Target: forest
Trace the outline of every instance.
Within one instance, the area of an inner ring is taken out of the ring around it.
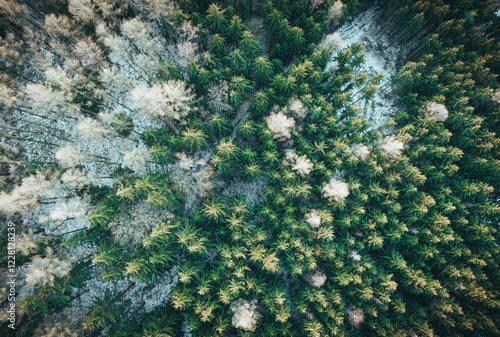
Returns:
[[[232,336],[279,337],[371,336],[404,337],[500,337],[500,83],[500,1],[487,0],[0,0],[0,335],[26,337],[202,337]]]

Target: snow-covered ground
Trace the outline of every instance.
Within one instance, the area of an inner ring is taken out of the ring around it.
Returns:
[[[387,120],[392,117],[399,111],[395,101],[395,96],[391,94],[391,85],[387,84],[398,71],[398,67],[406,57],[411,47],[415,42],[411,41],[406,45],[402,45],[395,43],[389,34],[392,29],[384,29],[379,22],[381,19],[382,13],[376,4],[367,10],[361,13],[352,20],[347,22],[336,31],[340,35],[342,42],[339,49],[342,50],[356,43],[361,42],[364,48],[364,52],[366,56],[365,63],[360,67],[360,72],[365,72],[371,77],[378,74],[383,74],[384,78],[378,86],[379,88],[374,98],[366,103],[365,101],[359,101],[361,109],[360,114],[369,121],[372,129],[376,129],[384,125]],[[329,66],[333,66],[333,59]]]

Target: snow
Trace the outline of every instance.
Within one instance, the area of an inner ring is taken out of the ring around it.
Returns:
[[[358,103],[361,107],[360,115],[368,120],[370,124],[370,129],[377,129],[384,125],[388,119],[394,116],[398,111],[394,95],[390,93],[391,85],[389,84],[391,77],[397,73],[401,60],[406,58],[412,42],[407,45],[400,45],[390,38],[387,33],[391,29],[380,32],[383,28],[378,22],[382,13],[375,4],[365,12],[361,13],[352,21],[346,23],[335,32],[340,34],[342,41],[340,47],[340,51],[356,43],[361,42],[364,48],[364,52],[366,56],[365,62],[359,69],[360,72],[365,72],[371,77],[380,74],[384,74],[384,79],[379,83],[377,92],[374,98],[367,103],[361,99]],[[332,69],[336,66],[332,54],[332,59],[327,66],[327,69]],[[360,97],[353,97],[354,102]]]
[[[187,317],[184,313],[184,319],[182,323],[181,331],[182,331],[184,337],[192,337],[192,336],[188,322]]]
[[[86,213],[92,209],[86,206],[88,199],[76,197],[75,189],[79,189],[86,183],[98,186],[113,186],[117,182],[109,177],[121,163],[134,167],[139,174],[150,170],[154,172],[168,170],[155,163],[146,162],[149,153],[137,135],[149,128],[158,128],[163,126],[154,120],[145,118],[139,112],[131,110],[130,89],[143,82],[131,67],[101,64],[105,69],[101,72],[105,89],[95,88],[95,99],[103,98],[99,110],[100,114],[124,114],[133,120],[133,131],[129,137],[121,137],[105,118],[100,120],[87,118],[91,104],[82,104],[80,114],[75,104],[67,104],[71,97],[64,91],[53,92],[43,80],[45,75],[47,82],[64,81],[63,89],[73,85],[82,89],[87,82],[75,70],[74,59],[68,59],[64,66],[64,72],[57,68],[48,68],[44,75],[33,79],[41,83],[18,90],[17,103],[28,106],[24,110],[12,109],[2,119],[2,126],[11,123],[19,131],[14,131],[15,137],[31,139],[23,141],[8,140],[7,144],[22,147],[23,158],[26,162],[63,163],[63,170],[42,170],[48,176],[51,186],[44,189],[38,207],[31,207],[22,213],[23,229],[33,229],[35,240],[43,235],[54,236],[67,233],[64,238],[74,234],[80,229],[87,228]],[[145,303],[140,312],[149,312],[168,301],[171,290],[177,282],[177,265],[162,278],[144,284],[136,283],[121,300],[130,300],[136,308]],[[70,303],[63,315],[67,317],[79,318],[88,313],[93,298],[102,297],[106,288],[117,294],[128,287],[130,279],[111,282],[102,280],[100,267],[93,266],[92,275],[72,296],[85,293]],[[96,253],[97,247],[90,245],[78,245],[73,247],[61,249],[59,257],[70,257],[73,262]],[[28,264],[18,267],[19,279],[26,275],[30,266],[35,280],[44,275],[39,273],[35,263]],[[32,286],[20,283],[18,300],[33,292]],[[16,103],[8,90],[0,86],[0,91],[10,96],[1,100],[10,106]],[[36,54],[25,59],[35,64]],[[47,261],[39,261],[40,267],[45,268]],[[42,235],[39,226],[45,230]],[[82,168],[74,168],[79,163]],[[4,314],[0,311],[0,321]],[[45,278],[51,280],[50,274]],[[156,70],[156,65],[150,69]]]
[[[215,170],[212,166],[207,164],[214,151],[214,147],[207,150],[200,150],[191,155],[183,153],[176,153],[178,160],[176,163],[168,166],[168,172],[175,185],[175,190],[186,198],[184,201],[186,214],[191,214],[201,202],[208,192],[213,189],[213,185],[211,179],[215,172]]]
[[[269,51],[268,53],[269,45],[269,37],[266,30],[263,18],[259,17],[253,17],[245,22],[246,28],[256,37],[256,41],[260,43],[262,52],[265,56],[269,56]]]
[[[174,266],[166,274],[164,278],[145,283],[135,283],[125,294],[121,299],[120,302],[128,300],[135,305],[139,305],[144,301],[145,303],[140,312],[150,312],[160,305],[165,305],[169,299],[172,288],[178,283],[178,266]],[[69,317],[73,317],[80,318],[88,312],[88,308],[92,305],[93,298],[102,298],[107,288],[114,294],[118,294],[128,288],[132,279],[128,278],[111,282],[102,280],[98,277],[94,277],[89,280],[81,287],[77,290],[80,292],[87,290],[87,292],[74,301],[65,313]],[[136,311],[132,314],[138,314]]]

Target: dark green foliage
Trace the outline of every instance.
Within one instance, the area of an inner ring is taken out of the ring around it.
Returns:
[[[229,122],[228,119],[223,116],[219,114],[216,114],[211,117],[210,122],[211,125],[214,133],[218,136],[226,135],[230,130],[229,126]]]
[[[203,131],[203,130],[187,127],[189,128],[187,128],[181,132],[181,141],[183,145],[189,149],[197,149],[202,148],[207,146],[208,144],[206,140],[207,137]]]
[[[173,80],[184,80],[183,76],[179,70],[170,62],[165,62],[164,66],[159,68],[158,71],[160,80],[164,81],[172,79]]]
[[[211,26],[211,28],[215,30],[216,32],[221,33],[225,30],[227,24],[227,20],[224,16],[225,9],[216,4],[211,4],[208,9],[207,12],[207,19]]]
[[[265,92],[259,91],[254,95],[252,102],[252,109],[253,109],[256,116],[259,117],[263,116],[264,112],[267,110],[269,103],[269,98],[268,96]]]
[[[65,247],[88,242],[97,248],[93,255],[77,263],[71,274],[49,286],[39,287],[23,301],[29,313],[47,317],[64,308],[91,272],[88,268],[99,266],[99,276],[107,281],[131,279],[138,282],[159,282],[175,265],[179,279],[167,304],[150,314],[139,313],[135,319],[127,310],[135,308],[122,298],[134,283],[116,293],[107,292],[90,306],[82,321],[89,336],[104,331],[111,336],[182,336],[181,327],[185,318],[193,336],[500,336],[498,321],[500,306],[498,282],[500,278],[498,236],[500,183],[499,148],[500,109],[489,88],[497,88],[498,46],[491,21],[494,6],[487,1],[384,1],[400,23],[407,24],[400,35],[412,34],[428,24],[432,31],[415,53],[421,58],[405,64],[391,83],[404,111],[378,130],[371,130],[367,120],[359,115],[363,105],[374,97],[383,75],[371,77],[359,71],[365,57],[360,42],[333,55],[327,48],[316,46],[323,36],[324,18],[333,1],[325,1],[312,10],[310,0],[275,0],[262,3],[235,0],[215,2],[180,0],[177,20],[190,20],[198,26],[202,56],[189,62],[189,81],[199,97],[198,110],[192,112],[177,133],[164,129],[148,129],[139,136],[163,171],[137,178],[128,170],[119,168],[112,176],[119,182],[117,187],[88,187],[79,192],[95,205],[87,217],[90,227],[65,240]],[[118,244],[112,234],[113,221],[141,202],[156,211],[170,212],[136,245]],[[258,302],[252,332],[235,327],[232,305],[238,301]],[[267,116],[278,111],[294,121],[289,138],[281,137]],[[182,72],[169,62],[158,69],[158,80],[183,80]],[[232,105],[215,113],[207,107],[215,88],[225,83],[229,89],[221,91],[219,105]],[[267,36],[255,36],[247,20],[256,14],[264,18]],[[430,102],[444,104],[449,114],[442,121],[425,113]],[[120,135],[129,136],[133,127],[129,118],[120,114],[120,123],[113,126]],[[344,17],[357,12],[359,1],[344,1]],[[385,145],[391,141],[405,148],[394,155]],[[339,68],[325,72],[326,64],[334,58]],[[86,96],[79,94],[75,99],[88,103]],[[188,163],[179,170],[183,154]],[[88,114],[96,116],[99,103]]]
[[[238,135],[240,136],[247,141],[250,141],[256,133],[256,129],[254,123],[250,121],[249,121],[242,123],[238,126],[237,131]]]
[[[241,38],[242,34],[245,29],[245,26],[242,21],[241,18],[236,15],[232,17],[230,24],[228,28],[228,34],[231,39],[233,43],[237,41]]]

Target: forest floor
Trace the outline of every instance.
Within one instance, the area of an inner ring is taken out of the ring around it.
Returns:
[[[394,117],[400,110],[397,103],[397,98],[393,91],[393,87],[390,79],[396,74],[400,67],[406,63],[409,54],[419,42],[419,36],[406,40],[406,34],[401,34],[402,30],[394,24],[386,22],[390,13],[381,9],[377,3],[360,13],[340,27],[336,32],[340,34],[342,41],[341,50],[361,41],[366,56],[364,64],[361,65],[360,72],[366,72],[370,78],[378,74],[383,74],[384,78],[380,83],[375,97],[367,102],[360,102],[361,109],[360,114],[370,122],[370,129],[377,129],[384,125],[388,119]],[[334,66],[332,61],[328,66]]]

